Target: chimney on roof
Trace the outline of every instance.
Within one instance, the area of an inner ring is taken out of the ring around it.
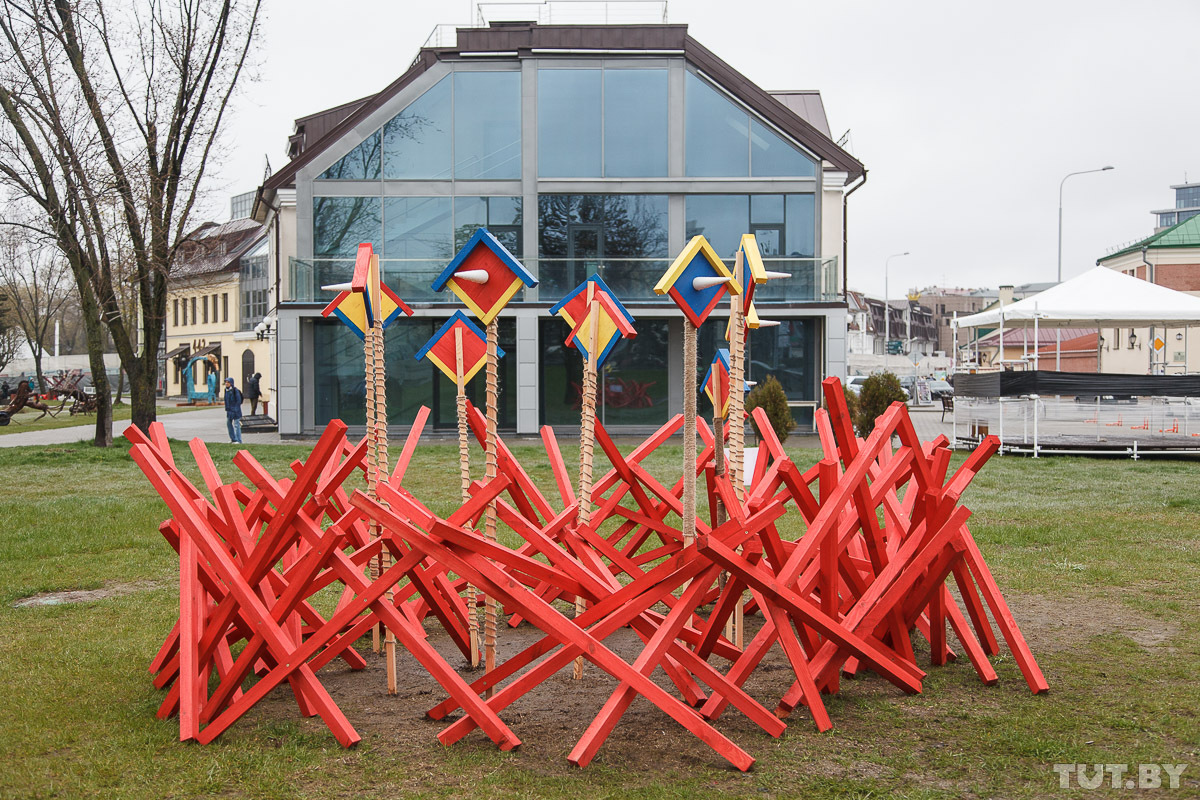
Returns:
[[[1014,294],[1014,287],[1011,285],[1001,285],[998,289],[998,296],[1000,301],[1006,306],[1013,304]]]

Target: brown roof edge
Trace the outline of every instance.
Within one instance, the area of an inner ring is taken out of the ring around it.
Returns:
[[[325,149],[325,145],[339,139],[354,127],[360,119],[375,111],[385,102],[415,80],[432,66],[439,58],[432,49],[423,49],[409,69],[395,81],[375,95],[362,102],[359,108],[331,129],[318,140],[306,146],[304,151],[265,181],[256,203],[262,195],[271,194],[290,185],[299,169],[308,164]]]
[[[304,151],[264,182],[255,204],[256,208],[263,197],[291,185],[297,172],[324,150],[326,145],[340,138],[440,60],[453,58],[463,51],[527,51],[533,49],[627,50],[682,49],[686,58],[757,113],[802,143],[816,154],[847,173],[847,185],[865,174],[864,165],[839,147],[828,137],[688,35],[686,25],[569,26],[506,25],[479,29],[460,29],[458,48],[422,49],[410,68],[394,82],[369,99],[317,141],[307,144]]]
[[[862,177],[866,170],[865,165],[843,150],[821,131],[791,111],[783,103],[755,84],[694,39],[688,36],[685,48],[686,58],[735,96],[769,121],[810,148],[817,155],[847,172],[846,185]]]

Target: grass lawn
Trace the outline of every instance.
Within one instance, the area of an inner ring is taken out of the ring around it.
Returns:
[[[24,409],[10,419],[8,424],[0,427],[0,435],[16,433],[21,433],[86,425],[95,426],[95,414],[84,414],[72,416],[68,413],[70,405],[69,401],[67,405],[59,415],[54,417],[47,415],[38,419],[42,412],[30,409]],[[131,416],[131,407],[127,402],[113,407],[113,417],[115,421],[128,420]],[[195,410],[195,407],[160,406],[156,409],[159,416]],[[58,409],[58,402],[48,402],[52,411]]]
[[[177,557],[156,531],[166,509],[123,450],[68,446],[0,450],[0,702],[0,798],[87,797],[276,797],[280,798],[513,797],[611,798],[738,797],[1061,797],[1081,794],[1060,789],[1053,763],[1133,764],[1187,762],[1182,788],[1154,793],[1165,797],[1200,797],[1200,464],[1194,461],[993,458],[963,500],[975,512],[970,525],[1050,684],[1049,695],[1032,696],[1006,649],[993,659],[1001,683],[984,688],[966,660],[930,669],[923,694],[907,697],[874,676],[842,683],[842,693],[827,701],[834,730],[817,735],[802,710],[779,740],[740,727],[730,736],[759,761],[742,775],[705,749],[699,759],[661,752],[656,769],[627,770],[612,747],[585,770],[570,769],[562,758],[543,759],[537,730],[520,729],[529,746],[503,754],[478,733],[447,749],[433,739],[441,725],[428,723],[423,736],[400,740],[376,728],[354,750],[341,750],[318,718],[301,720],[291,700],[254,711],[209,747],[179,745],[177,720],[159,721],[153,715],[162,698],[145,668],[177,616]],[[404,485],[439,513],[448,513],[458,492],[455,446],[431,445],[418,452]],[[33,608],[13,607],[16,600],[42,591],[128,588],[99,600]],[[278,477],[304,447],[254,446],[253,453]],[[513,450],[546,490],[553,479],[539,448],[519,446]],[[675,474],[680,448],[664,446],[648,465],[661,478]],[[233,445],[209,446],[228,480]],[[418,715],[436,699],[418,698],[420,706],[388,707],[387,714]],[[635,731],[652,753],[658,731],[674,723]],[[584,725],[597,708],[564,707]],[[1125,796],[1106,784],[1089,796]],[[191,464],[185,444],[177,443],[177,462]],[[798,464],[811,464],[814,453],[796,451]],[[501,715],[520,718],[520,704]],[[773,707],[778,694],[758,699]]]

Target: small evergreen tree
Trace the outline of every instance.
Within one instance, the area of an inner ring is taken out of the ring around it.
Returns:
[[[762,407],[767,416],[772,428],[780,442],[784,442],[796,424],[787,401],[786,394],[778,380],[769,374],[764,381],[754,387],[747,397],[745,405],[747,413],[752,412],[755,408]],[[757,434],[762,435],[752,417],[751,419]]]
[[[884,413],[893,402],[906,402],[906,395],[897,377],[888,371],[869,376],[863,383],[858,398],[858,412],[854,422],[859,437],[867,437],[874,429],[877,418]]]

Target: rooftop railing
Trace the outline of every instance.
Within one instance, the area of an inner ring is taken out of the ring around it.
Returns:
[[[668,3],[663,0],[547,0],[543,2],[483,2],[475,4],[475,15],[470,24],[438,24],[422,46],[428,48],[457,48],[456,30],[462,28],[485,28],[496,22],[533,22],[540,25],[597,25],[666,24]]]

